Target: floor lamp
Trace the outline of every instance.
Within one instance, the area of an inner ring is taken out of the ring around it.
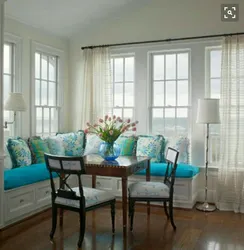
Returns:
[[[210,99],[205,98],[207,99],[200,99],[198,100],[197,123],[206,124],[206,130],[205,159],[206,157],[205,166],[205,198],[204,203],[196,206],[197,209],[201,211],[210,212],[215,210],[216,206],[212,204],[209,204],[207,200],[208,190],[208,167],[209,147],[209,124],[215,124],[220,123],[219,112],[219,99]]]

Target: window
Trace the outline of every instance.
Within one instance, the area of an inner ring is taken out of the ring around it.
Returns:
[[[112,71],[113,93],[113,114],[122,118],[134,118],[134,56],[121,56],[121,55],[117,57],[116,56],[112,57],[111,61]]]
[[[151,108],[152,106],[150,123],[151,133],[162,134],[167,137],[172,137],[176,135],[188,135],[189,129],[188,116],[189,118],[189,92],[190,72],[189,74],[190,66],[190,60],[189,59],[190,51],[182,51],[151,54]]]
[[[4,54],[3,58],[4,60],[3,75],[4,95],[4,103],[5,103],[9,95],[9,93],[14,91],[15,79],[15,44],[13,43],[5,42],[4,45]],[[9,124],[7,129],[3,130],[6,137],[13,135],[14,131],[13,125]],[[13,119],[13,112],[8,111],[4,111],[4,121],[12,121]]]
[[[206,97],[211,98],[220,98],[221,88],[221,47],[210,47],[206,49],[207,66],[206,73]],[[211,165],[217,165],[220,159],[220,125],[218,124],[210,124],[210,128],[209,145],[210,151],[209,155],[210,155],[209,160]]]
[[[34,85],[34,105],[35,119],[34,134],[37,135],[46,136],[54,134],[59,131],[59,125],[60,121],[59,117],[60,105],[59,95],[60,89],[59,79],[59,57],[51,54],[40,51],[35,51],[35,62]]]

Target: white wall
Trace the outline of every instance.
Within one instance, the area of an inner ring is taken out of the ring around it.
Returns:
[[[33,41],[56,48],[64,52],[64,70],[63,74],[64,94],[64,112],[65,116],[64,123],[62,129],[64,131],[68,131],[69,112],[68,101],[69,84],[68,63],[69,58],[68,53],[68,40],[63,38],[57,37],[51,34],[49,34],[37,29],[8,18],[5,18],[5,33],[9,33],[13,35],[18,36],[21,40],[21,80],[20,78],[21,89],[27,104],[28,108],[26,112],[21,112],[22,118],[20,136],[26,137],[30,136],[31,116],[30,109],[31,111],[31,102],[30,104],[31,91],[31,41]]]
[[[198,0],[186,0],[182,1],[176,0],[150,0],[145,6],[145,4],[138,9],[127,10],[126,12],[115,13],[114,16],[107,17],[106,20],[100,20],[96,25],[92,24],[71,39],[70,44],[70,81],[72,85],[72,89],[70,92],[71,110],[73,111],[70,126],[74,129],[80,129],[80,122],[78,110],[79,98],[79,94],[82,89],[82,66],[81,68],[82,57],[81,46],[129,42],[136,41],[152,40],[172,38],[194,36],[212,35],[216,34],[240,32],[244,32],[244,4],[243,0],[230,1],[217,0],[213,1],[209,0],[202,1]],[[203,127],[193,123],[192,136],[199,139],[192,141],[192,163],[199,165],[204,165],[204,139],[204,132]],[[197,74],[192,75],[192,91],[193,121],[196,114],[197,99],[203,97],[204,93],[204,72],[195,71]],[[239,3],[240,10],[240,17],[239,21],[230,23],[221,21],[221,3]],[[197,50],[193,59],[192,57],[192,64],[194,68],[194,61],[200,59],[204,63],[203,59],[198,57]],[[142,75],[141,81],[136,83],[140,87],[139,85],[146,81],[146,74]],[[199,56],[203,54],[199,49]]]

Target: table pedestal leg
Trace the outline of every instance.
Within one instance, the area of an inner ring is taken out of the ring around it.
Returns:
[[[124,235],[126,234],[127,230],[127,177],[122,177],[122,201],[123,217],[123,231]]]

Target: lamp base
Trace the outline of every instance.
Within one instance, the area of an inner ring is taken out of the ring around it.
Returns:
[[[214,204],[210,204],[206,202],[202,203],[204,204],[200,204],[196,206],[196,209],[201,211],[208,212],[212,212],[216,210],[217,209],[215,205]]]

